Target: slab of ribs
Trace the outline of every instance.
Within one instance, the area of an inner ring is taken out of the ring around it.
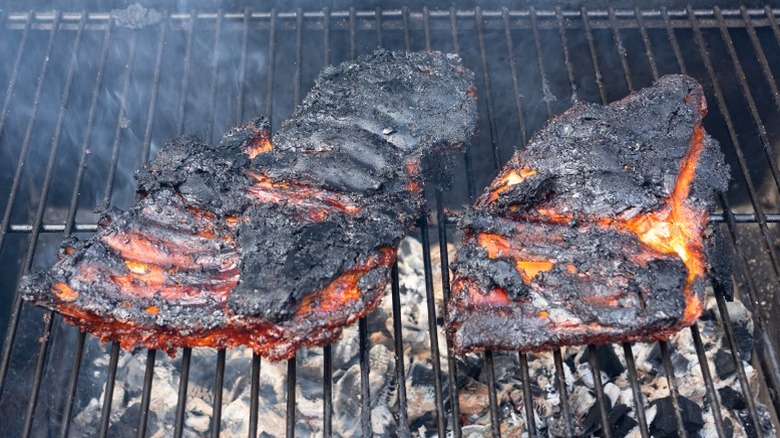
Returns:
[[[706,222],[716,194],[727,189],[728,170],[717,143],[701,128],[707,105],[700,85],[687,76],[665,76],[652,86],[607,106],[580,103],[547,123],[510,161],[458,223],[463,236],[458,248],[446,326],[453,350],[459,354],[489,349],[531,351],[570,345],[663,339],[683,327],[692,325],[702,312],[705,281],[715,250]]]
[[[355,61],[324,68],[304,101],[271,139],[268,123],[261,117],[229,131],[216,146],[190,136],[169,141],[138,173],[138,201],[127,211],[108,211],[100,219],[96,235],[84,241],[67,240],[60,249],[60,260],[49,270],[33,271],[22,280],[23,298],[60,313],[66,321],[107,341],[118,341],[125,350],[140,346],[174,353],[177,347],[229,347],[245,345],[273,361],[292,357],[300,346],[320,346],[335,341],[343,328],[374,309],[382,296],[400,243],[423,210],[423,176],[427,166],[435,166],[434,153],[462,149],[475,130],[477,114],[472,73],[464,68],[457,57],[443,54],[378,51]]]

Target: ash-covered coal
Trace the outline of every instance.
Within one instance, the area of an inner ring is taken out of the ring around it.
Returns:
[[[63,314],[66,320],[107,341],[119,341],[125,350],[141,345],[174,353],[177,347],[193,346],[222,348],[244,345],[273,360],[292,357],[299,346],[320,346],[336,340],[344,326],[375,308],[387,283],[397,247],[423,209],[423,165],[439,153],[462,150],[477,126],[473,74],[464,68],[457,56],[437,53],[377,52],[323,71],[302,104],[271,139],[269,124],[260,117],[231,130],[214,146],[190,136],[172,140],[137,175],[139,201],[126,212],[110,211],[101,218],[96,236],[84,242],[65,245],[61,259],[50,271],[30,273],[21,284],[25,299]]]

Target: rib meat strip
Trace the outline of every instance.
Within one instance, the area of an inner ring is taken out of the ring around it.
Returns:
[[[232,347],[244,344],[272,361],[291,357],[300,346],[319,346],[335,341],[344,326],[373,310],[383,294],[399,244],[423,209],[423,172],[435,153],[462,149],[476,127],[476,107],[473,77],[454,55],[378,51],[355,61],[324,68],[302,104],[271,139],[268,122],[260,117],[230,131],[214,146],[190,136],[169,141],[152,161],[138,172],[138,202],[127,211],[108,211],[102,216],[95,236],[81,243],[71,239],[63,244],[58,262],[51,269],[34,271],[23,279],[22,292],[26,300],[60,313],[66,321],[107,341],[118,341],[125,350],[140,346],[174,352],[177,347]]]
[[[446,325],[455,353],[495,349],[527,351],[581,344],[665,339],[673,332],[693,324],[702,312],[705,280],[716,253],[706,219],[716,194],[727,189],[728,171],[717,143],[701,128],[707,105],[700,85],[687,76],[665,76],[655,84],[608,106],[579,104],[551,121],[535,135],[524,150],[518,151],[458,224],[463,234],[454,265],[452,293]]]

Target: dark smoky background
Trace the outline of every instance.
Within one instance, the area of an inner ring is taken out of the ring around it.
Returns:
[[[677,57],[706,90],[710,110],[704,128],[719,141],[733,172],[731,186],[724,199],[736,214],[764,216],[780,213],[780,179],[774,157],[780,144],[780,98],[771,87],[780,69],[780,34],[762,22],[750,33],[737,13],[726,17],[739,23],[721,30],[713,13],[700,16],[702,48],[687,21],[686,6],[711,9],[710,2],[620,2],[613,29],[604,1],[585,2],[587,10],[602,11],[583,24],[579,2],[507,1],[441,3],[388,1],[273,2],[207,1],[30,1],[23,3],[0,0],[0,103],[0,222],[0,336],[16,332],[8,382],[20,382],[2,393],[0,412],[24,412],[25,396],[35,365],[43,323],[43,312],[25,304],[19,317],[15,293],[19,277],[30,267],[51,267],[64,232],[84,238],[93,233],[100,211],[108,206],[126,208],[134,202],[134,172],[170,138],[189,133],[214,142],[229,128],[256,115],[271,116],[274,129],[291,113],[324,65],[339,63],[376,49],[457,51],[476,76],[480,115],[479,133],[473,140],[467,158],[451,157],[452,186],[441,195],[444,207],[457,213],[492,180],[498,170],[546,120],[580,102],[611,102],[654,82],[648,47],[660,75],[681,72]],[[763,318],[776,311],[778,269],[776,224],[755,222],[755,216],[743,216],[744,222],[729,228],[722,224],[733,256],[737,289],[752,296],[751,305]],[[77,334],[56,319],[50,356],[69,359]],[[66,386],[67,373],[57,373],[53,363],[46,375],[52,385],[43,394],[52,413],[61,412],[63,400],[55,389]],[[675,43],[659,14],[645,16],[646,39],[636,24],[633,7],[657,11],[662,4],[670,9]],[[83,391],[98,391],[102,380],[88,378]],[[427,193],[432,219],[437,219],[433,186]],[[773,339],[780,339],[780,324],[767,322]],[[762,8],[767,2],[748,1],[747,8]],[[566,12],[559,23],[554,10],[558,5]],[[530,5],[538,10],[535,20],[527,12]],[[454,228],[449,227],[448,239],[454,243]]]

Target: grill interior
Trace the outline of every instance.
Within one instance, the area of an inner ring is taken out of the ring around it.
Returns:
[[[96,208],[131,206],[134,195],[133,171],[156,153],[166,139],[189,132],[214,142],[230,127],[258,113],[271,117],[274,129],[292,111],[323,66],[347,60],[376,48],[457,52],[477,75],[481,128],[464,160],[459,160],[451,190],[428,189],[429,217],[420,217],[416,234],[422,243],[435,398],[434,422],[437,435],[462,436],[455,373],[459,363],[439,351],[441,308],[434,304],[434,283],[442,282],[445,298],[448,292],[447,242],[456,242],[452,212],[457,212],[490,182],[501,165],[548,119],[579,101],[608,103],[649,84],[663,74],[683,72],[694,77],[703,84],[711,108],[704,127],[720,144],[732,169],[731,190],[719,199],[722,210],[710,217],[727,238],[733,261],[735,290],[754,317],[756,353],[752,362],[762,380],[751,390],[721,290],[714,291],[730,351],[752,425],[759,422],[755,399],[768,405],[776,420],[779,409],[780,359],[777,354],[780,324],[770,318],[777,306],[780,265],[776,250],[780,217],[780,176],[774,153],[780,144],[780,95],[774,76],[780,69],[780,29],[773,9],[689,9],[673,10],[430,10],[426,9],[222,11],[214,13],[7,13],[0,22],[6,61],[0,65],[0,84],[4,84],[0,129],[0,306],[0,328],[5,335],[0,363],[0,414],[10,436],[68,436],[75,411],[90,401],[77,398],[79,386],[97,386],[112,394],[121,356],[117,344],[101,346],[54,315],[21,303],[16,291],[19,278],[32,266],[50,266],[64,236],[86,237],[96,229]],[[185,428],[188,378],[194,367],[207,367],[214,375],[211,436],[219,436],[226,351],[215,352],[213,364],[193,363],[191,349],[182,350],[179,393],[173,434],[180,437]],[[361,431],[371,435],[369,400],[369,322],[359,321]],[[152,351],[134,353],[146,356],[142,405],[135,420],[140,437],[147,429],[156,361],[169,360]],[[322,374],[322,434],[332,432],[332,347],[325,347]],[[501,404],[495,389],[494,353],[483,357],[493,435],[500,435]],[[259,434],[258,401],[261,361],[256,355],[243,371],[251,376],[250,437]],[[566,435],[574,431],[566,393],[564,356],[557,350],[552,354]],[[697,325],[691,329],[710,405],[720,405]],[[659,343],[678,426],[686,434],[668,344]],[[286,435],[293,436],[296,425],[296,363],[288,362]],[[79,372],[88,349],[104,349],[109,362],[98,380]],[[608,405],[597,372],[593,373],[603,435],[609,435]],[[104,397],[96,436],[107,436],[112,422],[112,397]],[[399,390],[398,434],[409,435],[407,396]],[[635,395],[639,392],[631,344],[621,348]],[[525,401],[532,398],[527,355],[518,355]],[[397,268],[391,289],[394,323],[401,311]],[[642,403],[635,406],[641,436],[649,436]],[[395,354],[398,386],[404,388],[404,355]],[[527,402],[517,415],[523,415],[533,436],[538,433]],[[393,323],[396,353],[404,348],[403,330]],[[431,264],[431,250],[440,248],[442,270]],[[718,435],[727,436],[721,417],[714,415]],[[446,360],[446,376],[439,371]]]

